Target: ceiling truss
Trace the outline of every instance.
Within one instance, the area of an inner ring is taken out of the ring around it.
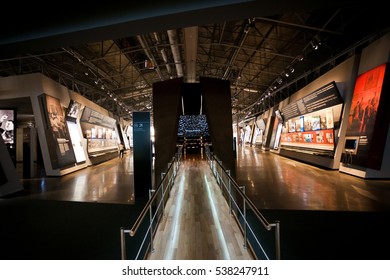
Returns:
[[[153,111],[152,93],[153,83],[181,77],[188,83],[197,83],[200,76],[229,80],[231,85],[233,121],[238,122],[260,114],[289,96],[310,82],[355,53],[367,43],[388,31],[388,23],[370,19],[375,16],[368,11],[357,11],[351,9],[330,8],[314,11],[295,11],[267,17],[264,16],[160,31],[66,47],[42,53],[30,53],[0,60],[0,77],[39,72],[75,91],[110,111],[122,119],[131,121],[131,113],[135,111]]]

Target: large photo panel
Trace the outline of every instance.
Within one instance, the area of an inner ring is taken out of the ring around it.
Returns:
[[[39,96],[42,114],[44,118],[45,130],[45,135],[50,157],[51,163],[53,169],[64,168],[68,166],[72,166],[77,162],[75,157],[71,139],[67,125],[65,113],[62,107],[59,99],[46,94],[43,94]]]
[[[386,115],[386,110],[389,110],[387,102],[382,94],[385,83],[385,77],[388,76],[387,64],[383,64],[374,68],[359,75],[356,80],[351,106],[348,122],[346,137],[345,150],[354,155],[352,160],[352,164],[364,167],[379,169],[383,152],[384,146],[382,139],[386,139],[388,125],[388,120],[381,118],[377,118],[378,114]],[[376,154],[381,158],[373,165],[368,163],[372,154],[373,150],[377,150],[381,148]],[[351,150],[352,141],[355,147]],[[378,121],[383,123],[378,127]],[[382,110],[378,111],[381,105]]]

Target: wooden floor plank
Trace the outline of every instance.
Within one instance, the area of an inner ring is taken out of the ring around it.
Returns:
[[[148,255],[148,259],[152,260],[179,259],[183,260],[190,259],[253,259],[251,252],[243,247],[243,238],[239,228],[236,222],[229,212],[228,206],[221,193],[220,188],[217,183],[212,174],[208,163],[205,159],[193,161],[184,159],[178,173],[172,190],[172,194],[165,208],[165,216],[158,229],[154,239],[154,251]]]

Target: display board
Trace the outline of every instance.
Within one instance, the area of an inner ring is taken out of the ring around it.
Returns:
[[[81,109],[81,104],[78,102],[72,99],[70,102],[66,111],[66,117],[67,121],[75,122],[76,124],[78,116],[78,115]]]
[[[100,113],[88,107],[85,107],[82,114],[80,121],[85,122],[91,124],[95,124],[101,126],[103,126],[109,128],[114,128],[116,124],[116,120],[106,115]]]
[[[52,168],[56,169],[74,165],[76,162],[74,151],[66,121],[65,113],[59,99],[46,94],[43,94],[38,97],[41,108],[42,114],[44,120],[46,141],[47,142]]]
[[[69,131],[73,148],[75,154],[76,160],[77,163],[81,163],[86,161],[86,159],[83,146],[82,141],[80,134],[78,125],[75,123],[67,120],[67,124]]]
[[[206,137],[206,138],[210,137],[209,132],[208,124],[207,120],[206,115],[179,115],[178,136],[180,137],[195,138]]]
[[[14,164],[15,166],[16,164],[16,111],[15,109],[5,108],[0,108],[0,132],[2,139],[3,139],[9,153]]]
[[[291,103],[285,107],[281,109],[281,112],[284,120],[286,120],[303,115],[309,114],[317,111],[337,105],[343,103],[343,101],[338,90],[335,82],[331,82],[308,95],[302,98],[295,102]]]
[[[116,129],[116,120],[110,117],[95,111],[90,108],[84,107],[82,115],[80,119],[80,124],[83,135],[83,137],[87,139],[87,152],[90,157],[94,157],[102,155],[106,153],[116,152],[118,148],[118,137]]]
[[[352,164],[364,167],[369,167],[375,169],[380,169],[389,123],[389,118],[388,109],[389,99],[388,94],[381,94],[386,92],[385,87],[389,88],[389,72],[387,64],[383,64],[359,75],[356,80],[349,116],[345,142],[344,153],[354,155],[350,160]]]
[[[290,104],[283,108],[279,111],[275,112],[278,120],[283,122],[280,138],[280,148],[291,149],[302,152],[325,155],[333,156],[335,147],[335,129],[339,127],[343,103],[335,82],[331,82],[312,93],[300,99],[296,102]]]
[[[149,196],[149,190],[152,186],[152,152],[151,137],[150,114],[149,112],[133,112],[133,158],[134,180],[134,185],[135,199],[145,198]]]

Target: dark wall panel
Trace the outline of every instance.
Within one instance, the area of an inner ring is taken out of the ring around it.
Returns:
[[[155,132],[155,181],[154,185],[157,187],[161,180],[161,173],[166,171],[168,162],[170,161],[175,154],[176,150],[177,136],[179,115],[181,110],[181,89],[183,82],[182,77],[153,84],[153,121]]]
[[[143,198],[147,198],[149,195],[149,190],[152,186],[152,160],[150,134],[150,112],[133,112],[133,143],[134,177],[134,185],[135,199]]]
[[[200,77],[201,90],[204,102],[204,112],[206,114],[214,152],[221,161],[224,168],[231,171],[231,176],[235,179],[235,161],[233,145],[233,131],[232,126],[230,82],[226,80],[215,79],[215,78]]]
[[[202,101],[200,89],[200,84],[194,83],[184,83],[182,86],[182,90],[181,90],[183,101],[184,115],[199,115],[201,112],[202,105]]]

